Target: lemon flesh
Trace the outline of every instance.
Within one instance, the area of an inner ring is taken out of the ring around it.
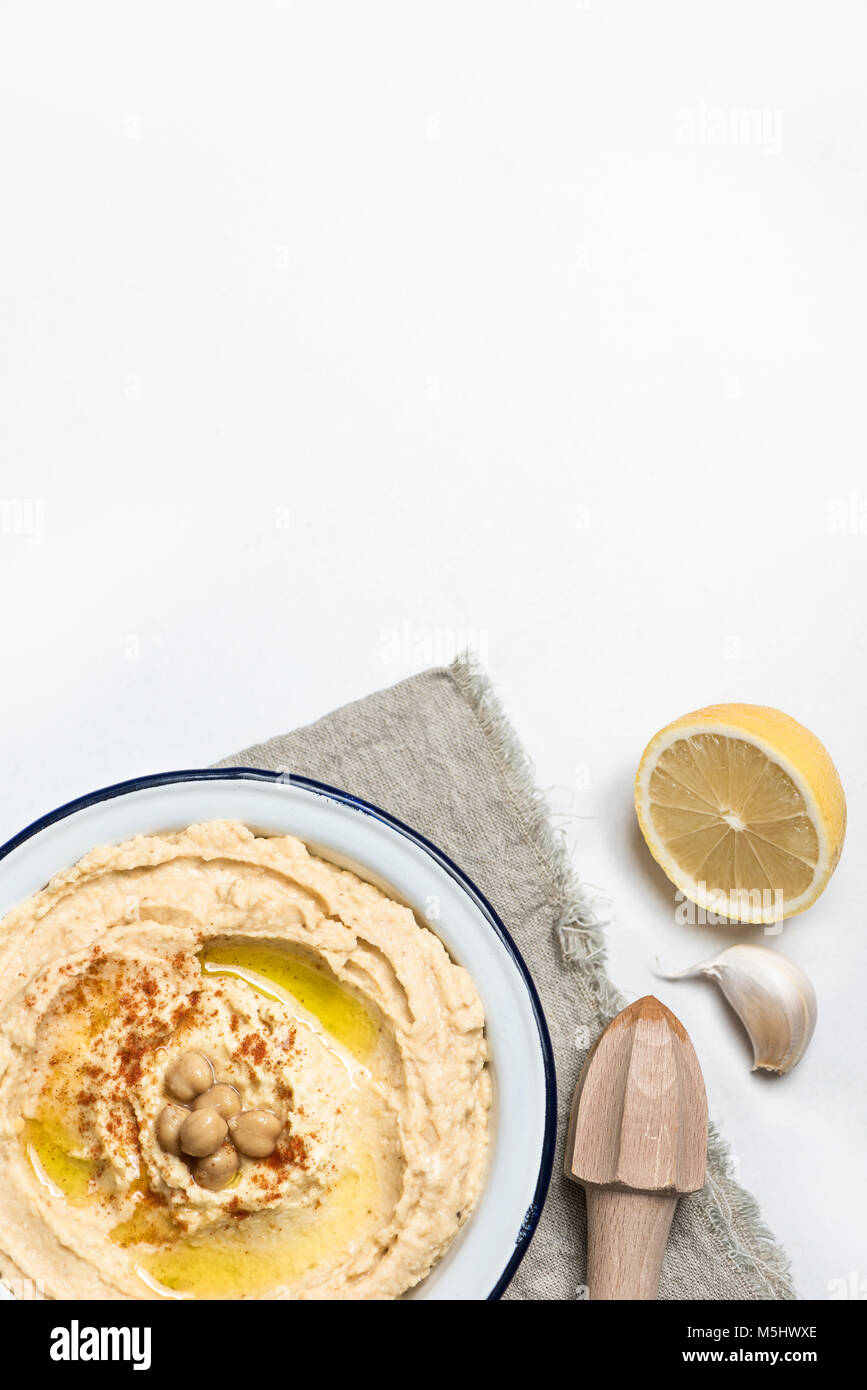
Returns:
[[[805,910],[823,891],[838,861],[845,833],[845,799],[839,777],[826,750],[810,731],[777,710],[757,706],[713,706],[682,718],[658,733],[644,752],[636,781],[636,805],[640,826],[651,851],[671,880],[692,900],[738,922],[769,923]]]

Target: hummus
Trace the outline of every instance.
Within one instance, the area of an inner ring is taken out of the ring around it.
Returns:
[[[50,1298],[217,1298],[374,1299],[398,1297],[422,1279],[450,1245],[476,1201],[485,1163],[491,1090],[482,1007],[471,979],[413,913],[355,875],[315,857],[295,837],[262,838],[238,823],[219,821],[96,849],[6,916],[0,927],[0,1272],[15,1288],[24,1280]],[[229,1186],[214,1192],[197,1183],[190,1161],[161,1147],[154,1130],[167,1101],[166,1074],[191,1049],[210,1061],[216,1082],[236,1087],[246,1107],[274,1112],[283,1128],[269,1158],[243,1158]]]

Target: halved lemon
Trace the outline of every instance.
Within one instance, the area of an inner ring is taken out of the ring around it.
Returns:
[[[643,752],[634,787],[639,826],[656,861],[687,898],[719,915],[743,922],[770,923],[806,910],[823,892],[839,860],[846,829],[846,801],[839,775],[825,747],[810,731],[788,715],[770,707],[722,703],[685,715],[658,732]]]

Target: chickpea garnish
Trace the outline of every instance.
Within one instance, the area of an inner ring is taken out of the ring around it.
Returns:
[[[196,1157],[206,1157],[215,1153],[227,1138],[228,1128],[226,1121],[215,1109],[203,1109],[191,1112],[181,1126],[179,1135],[180,1147],[186,1154]]]
[[[180,1144],[179,1137],[181,1128],[191,1112],[185,1107],[174,1103],[168,1103],[157,1118],[155,1129],[156,1137],[163,1150],[176,1156],[180,1155]]]
[[[238,1170],[239,1160],[234,1144],[226,1141],[213,1154],[199,1159],[193,1170],[195,1181],[204,1188],[216,1191],[226,1186]]]
[[[165,1074],[166,1085],[171,1094],[184,1104],[169,1102],[157,1116],[154,1133],[163,1150],[176,1156],[198,1160],[193,1167],[193,1177],[200,1186],[215,1191],[225,1187],[240,1167],[240,1154],[253,1159],[267,1159],[273,1152],[284,1124],[276,1113],[263,1109],[242,1110],[242,1098],[238,1088],[226,1082],[216,1082],[212,1063],[199,1052],[190,1049],[177,1059]]]
[[[214,1082],[213,1068],[208,1060],[195,1050],[189,1050],[173,1063],[166,1073],[166,1083],[173,1096],[179,1101],[189,1102],[212,1086]]]
[[[254,1158],[266,1158],[273,1152],[282,1127],[279,1117],[269,1110],[253,1109],[242,1112],[230,1120],[230,1132],[236,1148],[244,1155]]]
[[[241,1112],[241,1096],[236,1088],[226,1083],[219,1083],[212,1086],[197,1097],[192,1106],[193,1111],[206,1108],[213,1109],[227,1121]]]

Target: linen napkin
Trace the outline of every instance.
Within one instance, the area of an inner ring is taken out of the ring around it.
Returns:
[[[521,951],[535,981],[547,1019],[555,1056],[560,1111],[557,1155],[549,1194],[531,1245],[504,1295],[505,1299],[554,1300],[583,1298],[586,1219],[583,1190],[562,1175],[563,1149],[571,1094],[590,1045],[613,1016],[627,1003],[606,977],[603,935],[543,798],[534,788],[529,762],[501,709],[487,676],[470,660],[463,657],[446,668],[433,669],[342,708],[311,725],[240,752],[215,766],[243,766],[308,775],[375,803],[427,836],[459,864],[493,904]],[[732,1179],[727,1151],[711,1124],[705,1189],[678,1202],[660,1284],[660,1299],[794,1299],[785,1256],[762,1222],[754,1199]]]

